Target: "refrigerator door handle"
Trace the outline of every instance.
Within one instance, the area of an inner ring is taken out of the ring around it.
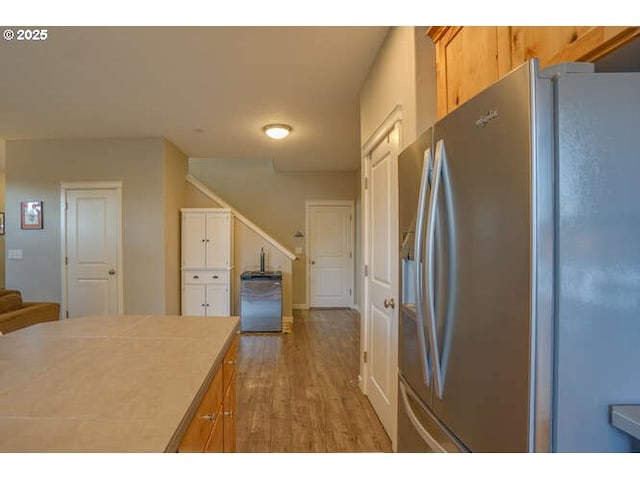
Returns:
[[[410,403],[405,385],[400,380],[399,384],[402,400],[408,417],[416,431],[423,441],[432,448],[434,452],[441,453],[447,453],[445,449],[440,445],[420,422],[413,409]]]
[[[428,355],[423,306],[423,266],[422,251],[424,228],[424,218],[428,200],[427,191],[430,182],[432,163],[432,157],[431,148],[427,148],[424,153],[417,214],[416,220],[415,243],[415,269],[416,321],[419,333],[418,337],[420,352],[420,357],[424,376],[425,384],[430,387],[431,379],[431,373],[430,363]]]
[[[436,150],[429,203],[429,208],[427,216],[427,237],[426,252],[427,287],[425,290],[427,298],[427,311],[428,315],[427,328],[430,341],[431,363],[433,367],[434,375],[434,385],[436,393],[440,399],[442,398],[443,386],[439,349],[437,338],[437,332],[435,308],[434,267],[435,231],[437,201],[441,183],[442,164],[444,160],[444,145],[443,140],[439,140],[436,146]]]

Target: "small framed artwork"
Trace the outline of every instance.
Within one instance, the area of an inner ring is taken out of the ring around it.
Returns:
[[[5,233],[5,214],[4,212],[0,212],[0,235],[4,235]]]
[[[43,229],[43,201],[26,201],[21,203],[21,229],[31,230],[32,229]]]

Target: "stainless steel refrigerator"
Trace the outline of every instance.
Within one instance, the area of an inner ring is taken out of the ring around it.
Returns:
[[[618,452],[630,449],[630,438],[610,424],[609,408],[611,404],[640,403],[640,73],[593,73],[593,64],[563,64],[541,72],[535,59],[522,65],[433,125],[399,156],[399,198],[401,306],[399,340],[398,452],[449,451],[494,452]]]

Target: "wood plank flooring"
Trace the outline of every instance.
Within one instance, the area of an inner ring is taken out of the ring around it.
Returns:
[[[292,334],[264,334],[242,333],[239,344],[237,382],[237,452],[391,452],[391,443],[367,398],[361,392],[357,384],[359,369],[359,321],[357,311],[341,310],[326,310],[294,311],[294,322]]]

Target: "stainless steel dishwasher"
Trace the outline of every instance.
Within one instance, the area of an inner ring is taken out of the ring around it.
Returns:
[[[282,273],[278,271],[246,271],[241,274],[241,294],[240,323],[242,332],[282,332]]]

